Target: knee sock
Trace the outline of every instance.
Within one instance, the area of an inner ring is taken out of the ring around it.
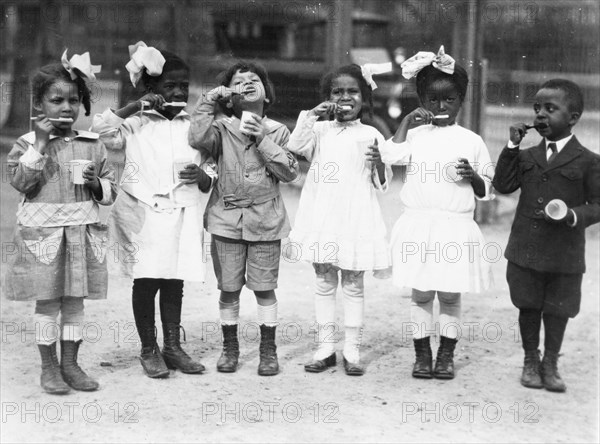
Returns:
[[[50,345],[59,340],[60,336],[60,327],[57,321],[61,305],[61,299],[53,299],[51,300],[42,300],[36,301],[35,312],[33,318],[36,335],[36,343],[40,345]]]
[[[220,319],[221,325],[237,325],[239,322],[239,316],[240,304],[239,299],[232,302],[224,302],[221,300],[219,300],[219,307]]]
[[[69,341],[74,341],[76,342],[82,340],[82,331],[84,319],[84,303],[83,298],[75,297],[63,297],[61,307],[61,320],[62,340]]]
[[[344,303],[345,335],[343,353],[344,357],[350,362],[354,363],[358,363],[360,359],[359,352],[362,339],[364,319],[364,273],[358,273],[350,271],[342,270],[342,290],[344,294]]]
[[[180,324],[181,320],[181,316],[184,280],[176,279],[161,279],[159,304],[160,310],[161,321],[164,326],[166,323]]]
[[[461,293],[454,293],[438,292],[438,297],[440,305],[439,324],[440,322],[440,335],[448,338],[455,339],[459,338],[460,328],[461,302]]]
[[[411,305],[410,312],[411,322],[414,329],[413,339],[421,339],[435,334],[435,330],[433,326],[433,302],[435,295],[435,291],[428,291],[424,292],[413,289],[411,299]]]
[[[540,310],[530,309],[520,309],[519,316],[519,325],[523,349],[526,351],[531,351],[539,349],[540,337],[540,332],[542,313]]]
[[[544,333],[545,338],[544,343],[544,353],[548,352],[559,353],[561,348],[568,320],[568,317],[559,317],[543,313]]]
[[[277,320],[278,316],[278,304],[276,300],[273,304],[264,306],[264,305],[257,304],[257,308],[258,322],[259,325],[264,325],[268,327],[276,327],[278,324]]]
[[[338,278],[337,271],[330,269],[326,274],[316,274],[316,281],[314,302],[315,308],[315,316],[317,324],[317,334],[316,339],[318,347],[313,357],[316,360],[323,360],[335,352],[336,338],[336,334],[339,329],[335,322],[335,300],[338,283]]]

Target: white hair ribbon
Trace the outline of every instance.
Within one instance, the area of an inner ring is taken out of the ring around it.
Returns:
[[[71,79],[75,80],[77,76],[82,76],[90,80],[95,80],[95,74],[101,72],[101,65],[92,65],[88,51],[81,55],[76,54],[72,56],[70,60],[67,57],[67,50],[66,48],[61,58],[61,62],[66,71],[70,74]]]
[[[367,63],[361,66],[361,71],[364,78],[371,87],[372,90],[376,90],[377,86],[373,79],[372,75],[377,75],[387,73],[393,71],[392,62],[385,63],[377,63],[379,64],[371,63]]]
[[[455,60],[450,56],[445,53],[443,44],[437,53],[421,51],[405,61],[401,65],[403,78],[409,79],[415,76],[420,71],[427,66],[432,65],[437,69],[445,73],[450,74],[454,73]]]
[[[158,76],[162,74],[162,70],[165,63],[165,58],[156,48],[147,46],[142,40],[133,45],[129,45],[128,47],[131,60],[126,64],[126,68],[130,75],[130,78],[133,85],[135,87],[142,76],[144,68],[150,76]]]

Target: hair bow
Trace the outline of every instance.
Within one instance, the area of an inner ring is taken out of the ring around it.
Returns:
[[[403,78],[409,79],[415,76],[420,71],[427,66],[432,65],[437,69],[445,73],[450,74],[454,73],[455,60],[450,56],[445,53],[443,44],[438,51],[437,55],[432,52],[427,52],[421,51],[405,61],[401,65]]]
[[[371,87],[372,90],[376,90],[377,86],[372,77],[373,75],[377,75],[386,73],[392,71],[392,65],[391,61],[386,63],[381,63],[377,64],[373,63],[367,63],[361,66],[361,71],[364,78]]]
[[[65,49],[61,58],[61,62],[66,71],[70,74],[71,79],[75,80],[79,75],[91,80],[95,80],[95,73],[99,73],[101,70],[101,65],[92,65],[88,51],[81,55],[76,54],[72,56],[70,60],[66,58],[68,49]]]
[[[126,65],[126,69],[130,74],[130,78],[133,85],[135,87],[142,76],[144,68],[150,76],[158,76],[162,74],[162,70],[165,63],[165,58],[156,48],[147,46],[142,40],[133,45],[129,45],[128,47],[131,60]]]

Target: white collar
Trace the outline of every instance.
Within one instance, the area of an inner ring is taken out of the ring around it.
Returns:
[[[99,139],[99,134],[92,132],[80,130],[74,130],[75,134],[73,137],[68,136],[71,139],[78,139],[76,138],[96,140]],[[22,136],[25,141],[31,144],[35,144],[35,131],[32,131]],[[56,135],[52,133],[49,137],[50,140],[57,138],[65,139],[65,137]]]
[[[573,134],[570,134],[570,135],[562,139],[555,141],[549,141],[549,140],[545,138],[546,150],[548,149],[548,145],[551,143],[555,143],[557,148],[557,152],[560,152],[564,147],[571,139],[573,136]]]

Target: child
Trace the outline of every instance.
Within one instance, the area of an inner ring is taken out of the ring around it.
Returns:
[[[560,79],[552,79],[543,84],[536,95],[533,107],[535,115],[534,126],[543,139],[538,145],[521,151],[518,147],[529,128],[521,122],[510,127],[510,140],[500,155],[493,184],[499,193],[511,193],[520,188],[521,192],[505,255],[508,260],[507,277],[512,302],[519,310],[519,323],[525,357],[521,380],[523,386],[531,388],[544,388],[550,391],[565,392],[566,386],[557,370],[557,362],[568,319],[576,316],[580,308],[582,275],[585,271],[585,228],[600,221],[600,156],[583,147],[571,132],[583,113],[583,96],[578,86],[571,81]],[[561,199],[568,208],[563,217],[553,219],[546,214],[545,207],[553,199]],[[540,364],[538,346],[542,319],[545,332],[543,359]]]
[[[336,364],[335,343],[332,337],[335,332],[335,297],[340,273],[344,296],[345,338],[343,353],[345,371],[349,375],[364,375],[364,369],[360,362],[359,351],[362,337],[364,304],[364,274],[366,270],[381,270],[390,267],[386,238],[386,231],[375,190],[386,190],[389,178],[379,155],[378,144],[384,142],[384,138],[375,128],[362,124],[360,119],[365,109],[372,110],[371,90],[358,65],[347,65],[327,74],[321,82],[321,94],[326,100],[309,111],[302,111],[290,140],[288,149],[312,162],[305,181],[293,230],[289,238],[298,251],[298,258],[312,262],[316,273],[315,308],[319,346],[311,361],[304,366],[306,372],[321,372]]]
[[[224,339],[223,352],[217,363],[217,370],[221,372],[235,372],[238,364],[239,350],[237,327],[239,320],[239,296],[244,283],[256,296],[261,336],[258,374],[264,376],[276,375],[279,370],[276,351],[275,336],[277,321],[277,301],[274,289],[277,288],[281,240],[289,234],[290,226],[279,188],[279,181],[290,182],[298,176],[298,165],[295,159],[286,149],[290,133],[284,125],[266,117],[265,112],[275,99],[272,85],[264,68],[254,63],[238,62],[225,71],[220,78],[220,86],[208,92],[200,100],[193,114],[190,131],[190,144],[216,159],[219,179],[210,196],[205,215],[205,229],[212,234],[211,254],[220,292],[219,308]],[[224,111],[231,116],[215,120],[215,108],[220,108],[218,102],[225,106]],[[243,112],[251,117],[240,126]]]
[[[109,219],[111,237],[119,250],[120,273],[133,279],[132,303],[135,322],[142,344],[140,360],[146,375],[152,378],[169,377],[169,367],[190,374],[202,373],[206,368],[185,353],[180,344],[180,327],[184,280],[204,281],[201,192],[207,192],[212,180],[202,168],[205,159],[187,143],[190,117],[183,109],[188,98],[189,66],[176,55],[150,47],[140,42],[130,48],[131,60],[127,65],[134,87],[140,79],[146,91],[140,99],[114,111],[108,109],[94,118],[93,129],[99,133],[109,149],[126,149],[126,162],[121,184],[122,191],[111,212]],[[157,344],[155,324],[155,295],[160,290],[160,311],[164,342],[162,356]]]
[[[454,375],[454,350],[458,339],[461,308],[461,292],[480,292],[489,286],[491,269],[482,256],[484,239],[474,219],[475,199],[489,199],[493,170],[486,145],[478,135],[456,124],[456,117],[465,98],[468,81],[467,72],[444,53],[443,46],[437,54],[421,52],[401,65],[404,76],[410,78],[416,73],[417,92],[422,106],[406,116],[393,137],[381,148],[383,162],[409,165],[406,181],[401,193],[401,199],[406,208],[395,225],[392,234],[393,281],[398,287],[412,287],[411,324],[414,328],[414,342],[416,357],[412,375],[417,378],[453,379]],[[440,344],[433,373],[430,334],[435,333],[433,326],[433,301],[437,291],[440,307]]]
[[[98,205],[111,205],[116,194],[113,171],[108,167],[106,149],[95,133],[72,130],[82,102],[88,116],[90,111],[90,91],[83,78],[94,80],[99,67],[90,65],[89,53],[66,60],[66,50],[60,63],[45,65],[32,78],[33,107],[40,113],[34,119],[34,130],[20,137],[8,155],[9,173],[11,185],[23,195],[18,209],[15,239],[18,254],[11,256],[7,278],[7,297],[14,300],[36,301],[35,314],[36,339],[42,360],[41,386],[49,394],[65,394],[72,389],[86,391],[98,390],[99,384],[78,366],[77,357],[82,338],[82,325],[84,321],[84,299],[105,299],[107,291],[106,246],[106,227],[100,224]],[[59,366],[56,348],[59,337],[61,341],[61,358]],[[83,171],[74,165],[83,161],[89,162]],[[60,312],[60,328],[56,323]]]

